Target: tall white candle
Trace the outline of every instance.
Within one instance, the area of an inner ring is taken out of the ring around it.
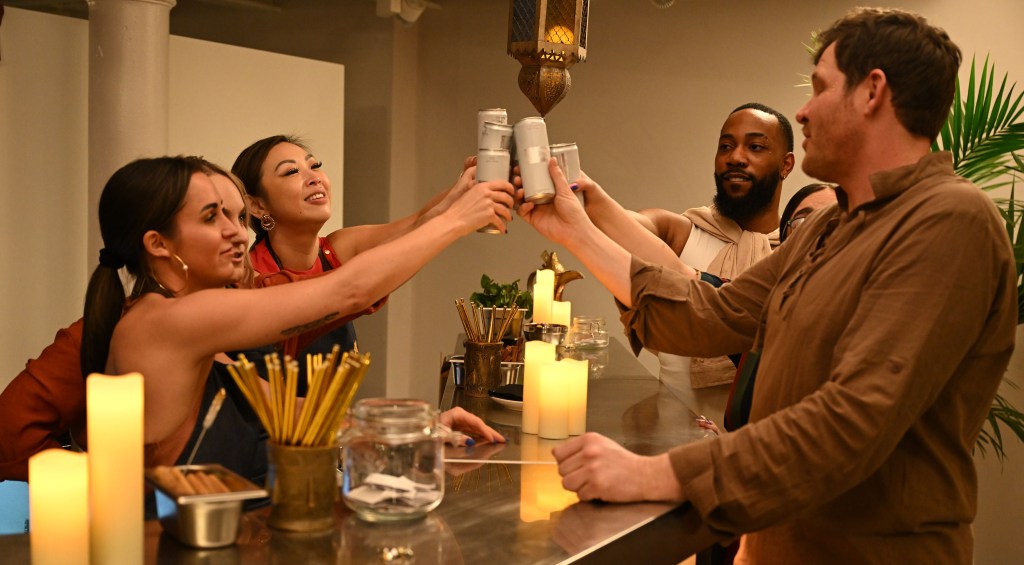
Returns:
[[[540,369],[543,364],[554,362],[556,358],[556,344],[540,341],[530,341],[525,343],[524,361],[523,404],[521,431],[528,434],[537,434],[539,430],[539,422],[540,396],[539,391]]]
[[[580,435],[586,432],[587,391],[588,383],[588,360],[563,359],[558,363],[563,366],[568,382],[568,396],[569,400],[568,431],[569,435]]]
[[[86,454],[53,448],[45,450],[30,457],[28,465],[29,481],[30,528],[31,561],[35,565],[89,565],[89,548],[88,463]]]
[[[563,439],[568,438],[569,404],[569,377],[567,373],[568,366],[560,362],[554,362],[541,365],[539,395],[540,393],[539,434],[540,438],[555,439]]]
[[[537,270],[533,291],[533,323],[551,323],[551,312],[554,293],[554,271],[549,269]]]
[[[570,326],[571,316],[571,301],[553,301],[551,305],[552,310],[551,319],[551,323],[563,325],[568,328]]]
[[[87,405],[89,488],[91,523],[90,547],[91,561],[98,564],[113,563],[142,563],[144,558],[143,533],[144,504],[143,465],[143,409],[144,403],[143,378],[141,374],[132,373],[121,376],[90,375],[87,380]]]

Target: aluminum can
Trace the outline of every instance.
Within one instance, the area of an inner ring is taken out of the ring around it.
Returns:
[[[503,108],[487,109],[479,110],[477,117],[477,148],[484,148],[482,137],[484,132],[484,124],[487,122],[502,124],[508,124],[507,111]]]
[[[483,132],[479,139],[480,145],[479,149],[485,149],[494,150],[499,149],[509,151],[513,134],[513,127],[507,124],[492,122],[485,122],[483,126]]]
[[[508,179],[510,166],[510,154],[508,150],[500,149],[479,149],[477,156],[477,164],[476,177],[478,182],[484,182]],[[482,233],[495,234],[501,234],[503,233],[497,226],[489,225],[477,230]]]
[[[524,190],[524,199],[535,204],[543,204],[549,202],[554,198],[555,192],[554,186],[548,171],[548,162],[550,158],[550,151],[545,123],[542,117],[529,117],[519,120],[514,127],[514,133],[518,162]]]
[[[571,184],[579,179],[581,170],[578,148],[575,142],[569,143],[555,144],[550,146],[551,157],[555,158],[559,167],[562,171],[566,178],[568,183]]]

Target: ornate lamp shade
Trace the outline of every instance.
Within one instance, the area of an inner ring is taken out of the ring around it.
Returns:
[[[519,87],[543,117],[566,96],[571,85],[568,69],[577,62],[585,60],[586,54],[589,0],[510,0],[508,53],[519,61],[522,66],[518,78]]]

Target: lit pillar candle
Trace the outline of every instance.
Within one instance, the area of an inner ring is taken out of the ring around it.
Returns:
[[[543,364],[555,362],[556,356],[556,344],[540,341],[527,341],[525,345],[524,360],[523,405],[521,429],[526,434],[537,434],[539,430],[539,419],[540,399],[539,392],[540,370]]]
[[[551,323],[563,325],[568,328],[570,326],[571,318],[571,301],[553,301],[551,305]]]
[[[560,361],[541,365],[540,378],[539,397],[540,411],[539,415],[539,434],[541,438],[554,439],[563,439],[568,438],[569,403],[568,392],[569,379],[566,368]]]
[[[89,550],[88,463],[86,454],[53,448],[41,451],[28,459],[29,484],[31,561],[35,565],[89,565]]]
[[[569,390],[568,395],[569,400],[568,435],[580,435],[586,432],[587,391],[588,383],[588,360],[563,359],[559,362],[563,367],[563,371],[566,375]]]
[[[537,270],[535,280],[533,291],[533,323],[551,323],[551,312],[554,293],[554,271],[549,269]]]
[[[132,373],[121,376],[90,375],[87,380],[87,406],[89,489],[91,524],[90,547],[91,561],[98,564],[113,563],[142,563],[144,558],[143,535],[144,504],[143,465],[143,407],[144,403],[143,378],[141,374]]]

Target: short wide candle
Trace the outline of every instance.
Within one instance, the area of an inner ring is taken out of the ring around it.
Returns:
[[[29,458],[29,487],[31,560],[34,565],[89,565],[89,553],[88,461],[86,454],[54,448],[42,451]]]
[[[144,559],[144,535],[143,432],[144,420],[143,413],[144,395],[142,374],[132,373],[122,376],[90,375],[87,379],[87,408],[89,487],[91,521],[90,550],[92,563],[142,563]]]

